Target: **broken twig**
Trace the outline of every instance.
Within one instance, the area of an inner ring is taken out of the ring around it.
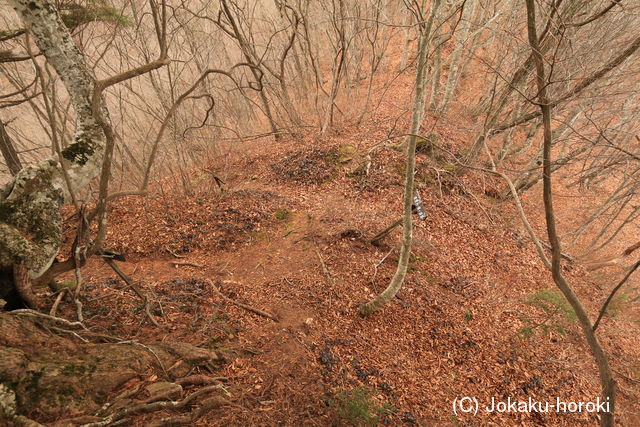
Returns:
[[[237,306],[261,316],[268,318],[276,322],[280,321],[275,316],[269,313],[259,309],[254,308],[245,304],[240,303],[224,295],[212,281],[208,279],[204,279],[206,283],[210,285],[213,288],[214,292],[224,299],[226,301]]]
[[[172,261],[170,263],[177,267],[180,266],[189,266],[199,268],[204,268],[204,266],[202,265],[191,262]]]
[[[335,293],[334,288],[334,282],[331,274],[327,267],[321,254],[318,248],[316,246],[315,251],[319,260],[324,273],[327,279],[328,284],[330,288],[329,302],[329,306],[330,308],[332,303],[331,294]]]
[[[402,223],[403,219],[401,218],[396,221],[388,227],[369,240],[370,244],[377,245],[378,241],[385,237],[386,236],[398,226]]]
[[[115,263],[112,259],[108,258],[102,258],[116,273],[137,295],[141,299],[143,300],[145,309],[145,313],[150,322],[154,324],[157,327],[161,327],[158,323],[150,313],[150,304],[148,299],[142,292],[128,277]]]

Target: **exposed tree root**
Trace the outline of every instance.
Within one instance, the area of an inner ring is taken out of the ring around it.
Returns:
[[[225,377],[211,377],[204,375],[191,375],[186,377],[180,378],[174,382],[182,386],[191,385],[213,384],[225,381],[229,378]]]
[[[220,384],[216,384],[203,388],[193,393],[181,401],[159,401],[148,403],[135,403],[120,409],[113,413],[104,417],[99,421],[83,424],[83,427],[98,427],[110,425],[131,416],[145,413],[149,413],[169,409],[178,410],[183,409],[192,404],[195,404],[198,398],[212,393],[216,391],[221,391],[228,395],[228,391]],[[196,406],[189,414],[181,416],[165,418],[150,424],[156,426],[182,424],[188,424],[192,423],[196,420],[207,410],[214,409],[229,403],[228,401],[220,396],[216,396],[199,401]]]
[[[0,425],[31,425],[27,418],[18,420],[18,416],[33,418],[46,423],[68,415],[98,411],[105,398],[130,382],[137,383],[142,376],[148,376],[150,367],[165,381],[172,382],[185,377],[183,384],[207,384],[203,391],[194,393],[182,402],[156,402],[146,401],[128,402],[127,411],[113,407],[113,413],[98,414],[99,418],[85,419],[85,423],[101,422],[113,415],[112,422],[137,413],[149,412],[155,409],[182,409],[196,402],[196,398],[216,390],[225,390],[217,379],[204,380],[204,376],[190,376],[193,370],[200,367],[210,371],[217,368],[213,365],[221,360],[215,351],[199,348],[188,344],[166,342],[145,344],[134,341],[124,341],[100,343],[106,339],[112,341],[118,339],[93,333],[85,329],[83,323],[70,321],[29,310],[17,310],[9,313],[0,314],[0,382],[7,390],[0,392],[0,406],[14,398],[15,403],[13,412],[0,408]],[[212,402],[198,402],[198,407],[189,415],[196,419],[204,409],[214,407]],[[175,388],[181,390],[181,385],[175,382]],[[139,387],[127,399],[139,392]],[[107,404],[104,410],[112,407]]]
[[[17,263],[13,265],[13,272],[15,287],[18,294],[27,305],[30,308],[37,309],[39,305],[36,297],[33,291],[31,282],[29,279],[29,270],[21,263]]]

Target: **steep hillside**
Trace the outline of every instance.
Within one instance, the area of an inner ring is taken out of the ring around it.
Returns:
[[[157,2],[11,0],[0,11],[0,103],[0,211],[0,424],[70,426],[427,425],[611,425],[600,396],[617,396],[616,423],[640,426],[640,280],[637,235],[640,145],[639,2],[485,1],[277,1]],[[413,216],[413,242],[404,286],[390,303],[364,319],[358,308],[379,294],[394,276],[400,256],[402,193],[413,177],[425,211]],[[542,246],[558,248],[562,242],[561,272],[571,284],[559,292],[545,263]],[[624,274],[631,277],[604,312],[596,335],[571,291],[578,295],[592,321]],[[558,233],[546,229],[553,197]],[[507,174],[520,190],[510,193]]]
[[[476,174],[455,180],[446,174],[446,167],[424,154],[418,154],[419,188],[429,217],[424,221],[416,220],[414,248],[407,282],[395,301],[368,319],[359,318],[356,308],[386,286],[396,267],[399,233],[397,229],[375,246],[367,240],[398,219],[401,202],[403,155],[385,137],[385,128],[373,119],[370,129],[348,130],[331,137],[292,138],[277,144],[267,141],[248,144],[208,168],[219,172],[226,185],[221,192],[208,176],[194,171],[194,195],[121,199],[111,206],[109,245],[130,259],[121,266],[159,306],[160,328],[144,325],[137,303],[123,285],[108,279],[114,273],[95,260],[85,274],[92,285],[88,320],[110,332],[145,341],[179,340],[226,350],[229,362],[215,375],[225,377],[232,404],[206,414],[201,425],[257,424],[318,425],[359,419],[358,408],[379,408],[382,421],[393,424],[410,423],[586,424],[593,425],[595,414],[518,413],[455,415],[452,409],[454,399],[469,395],[488,405],[492,400],[594,401],[599,394],[596,368],[577,325],[523,231],[513,208],[486,195],[497,183]],[[627,319],[625,311],[603,321],[603,341],[620,376],[619,420],[626,425],[636,424],[638,384],[634,377],[639,333],[638,324]],[[579,265],[567,264],[566,273],[591,310],[596,310],[605,296]],[[430,129],[455,151],[463,135],[441,123]],[[226,297],[278,316],[278,323],[229,303],[204,280],[209,278]]]

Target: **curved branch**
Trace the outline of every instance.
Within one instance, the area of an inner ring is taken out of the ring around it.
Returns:
[[[599,314],[593,326],[592,330],[595,332],[598,327],[600,322],[610,303],[617,292],[627,281],[630,277],[640,266],[640,261],[637,261],[630,269],[625,276],[611,292],[607,299],[600,310]]]
[[[598,19],[603,16],[608,12],[614,7],[622,2],[622,0],[612,0],[611,4],[598,13],[587,19],[583,21],[576,23],[567,24],[566,26],[569,27],[581,27],[590,23]]]
[[[170,108],[163,121],[153,144],[145,170],[145,174],[140,191],[147,191],[149,181],[151,174],[151,169],[155,160],[160,142],[169,123],[169,119],[174,115],[181,103],[191,95],[208,75],[213,74],[220,74],[229,78],[238,86],[238,84],[232,76],[231,72],[217,69],[206,69],[199,77],[188,89],[179,96]],[[245,63],[233,65],[232,70],[241,66],[247,66],[253,70],[257,68],[251,64]],[[260,87],[262,87],[261,81],[259,81]],[[259,89],[251,88],[255,90],[261,90]]]
[[[561,103],[571,99],[600,79],[627,60],[631,56],[640,48],[640,37],[637,37],[626,49],[600,69],[588,77],[584,79],[572,89],[560,96],[555,100],[547,102],[550,108],[554,107]],[[500,125],[493,128],[491,133],[496,134],[514,127],[528,122],[542,115],[541,111],[538,110],[533,112],[525,114],[509,123]]]

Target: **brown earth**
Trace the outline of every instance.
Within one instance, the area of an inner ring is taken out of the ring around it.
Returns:
[[[229,363],[215,374],[226,378],[232,405],[209,412],[200,421],[200,425],[326,425],[335,422],[336,398],[343,390],[371,389],[374,401],[387,403],[396,409],[382,418],[392,424],[413,423],[594,424],[594,414],[486,414],[456,417],[452,410],[453,398],[472,395],[485,404],[495,399],[590,401],[599,396],[597,371],[577,325],[560,312],[548,314],[538,305],[528,304],[539,291],[555,287],[524,233],[512,208],[484,195],[485,189],[499,184],[474,177],[442,183],[424,171],[420,188],[429,217],[416,223],[413,257],[406,283],[395,302],[366,320],[357,316],[357,307],[386,286],[395,269],[399,231],[395,231],[377,248],[366,241],[400,216],[403,154],[381,144],[372,153],[369,175],[353,173],[376,141],[364,139],[365,131],[324,139],[258,143],[246,150],[233,152],[226,190],[221,194],[210,182],[200,183],[195,196],[170,198],[122,199],[111,207],[109,245],[129,257],[121,266],[161,308],[160,329],[145,323],[137,300],[104,264],[93,260],[86,269],[88,322],[112,334],[142,341],[182,341],[227,351]],[[638,325],[622,313],[603,322],[602,340],[620,377],[619,421],[627,426],[637,423],[637,367]],[[592,312],[604,298],[604,289],[594,286],[581,266],[566,264],[565,271]],[[279,316],[279,323],[226,303],[202,281],[211,278],[226,296]],[[419,154],[419,170],[426,171],[433,161]],[[535,328],[530,335],[522,332],[533,325],[546,322],[550,329]],[[190,262],[203,267],[175,266],[171,262]],[[141,425],[160,415],[156,414],[137,419]],[[74,310],[68,305],[62,313],[72,318]],[[339,162],[335,153],[351,152]]]
[[[552,304],[554,284],[525,233],[512,206],[491,197],[504,184],[477,173],[458,178],[448,173],[453,158],[433,160],[418,154],[418,183],[428,218],[415,224],[413,257],[405,285],[395,301],[365,320],[357,316],[357,308],[386,286],[396,268],[399,234],[397,229],[376,247],[367,240],[400,217],[404,159],[388,137],[405,129],[409,111],[399,111],[397,105],[405,105],[411,86],[409,77],[395,81],[394,90],[377,86],[373,93],[382,93],[371,118],[358,130],[347,125],[328,136],[307,135],[287,138],[280,143],[264,140],[244,144],[207,169],[220,171],[226,185],[222,193],[205,171],[193,171],[193,195],[183,196],[167,191],[144,198],[123,198],[111,204],[108,246],[123,253],[129,261],[119,264],[153,302],[160,329],[146,322],[141,303],[101,260],[92,260],[82,272],[86,282],[85,323],[95,331],[145,342],[181,341],[217,351],[227,361],[215,371],[230,392],[229,405],[206,412],[197,425],[329,425],[349,422],[338,418],[340,398],[367,389],[376,405],[394,407],[380,418],[388,424],[595,425],[596,414],[529,413],[454,415],[453,400],[468,395],[487,405],[494,399],[592,401],[599,395],[598,372],[577,324],[564,312],[562,303]],[[611,359],[620,384],[618,418],[621,425],[638,425],[640,323],[633,314],[637,301],[612,312],[601,325],[601,340]],[[460,151],[472,141],[474,124],[463,104],[455,105],[448,120],[426,117],[423,133],[436,133],[451,152]],[[613,282],[596,284],[580,265],[566,263],[564,271],[592,314],[599,308]],[[226,297],[276,315],[279,322],[249,312],[221,298],[205,280],[209,278]],[[159,373],[150,371],[104,398],[105,402],[140,383],[156,380]],[[166,411],[136,417],[135,425],[143,425],[173,412]],[[72,320],[76,308],[64,302],[59,314]],[[525,200],[530,212],[540,212],[536,195]],[[544,235],[540,214],[532,218],[539,235]],[[462,97],[470,97],[463,85]]]

